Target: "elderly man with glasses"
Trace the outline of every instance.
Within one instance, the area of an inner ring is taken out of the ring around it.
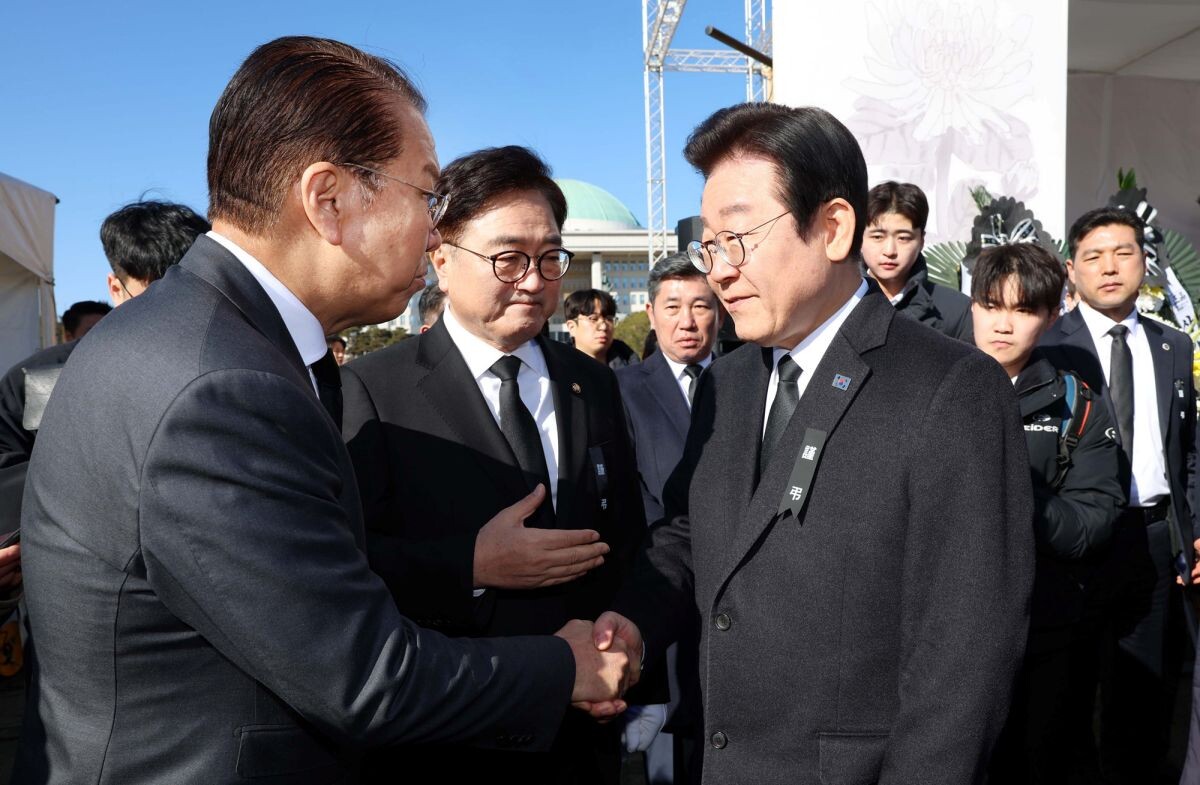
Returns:
[[[455,636],[520,636],[553,632],[571,618],[593,619],[608,607],[645,531],[637,475],[614,373],[571,348],[541,337],[542,326],[555,309],[572,254],[561,245],[567,203],[544,162],[524,147],[503,147],[474,152],[447,165],[434,189],[454,196],[439,225],[443,240],[430,254],[446,303],[442,318],[424,334],[360,358],[342,368],[345,409],[344,433],[354,464],[365,509],[371,565],[390,585],[399,608],[421,624]],[[619,729],[576,710],[567,714],[549,753],[525,753],[527,739],[513,738],[510,752],[446,746],[410,749],[375,757],[367,773],[368,782],[451,782],[616,783],[619,765]],[[521,502],[525,521],[493,521],[498,510]]]
[[[902,317],[858,272],[867,201],[867,169],[859,146],[844,125],[821,109],[748,103],[716,112],[693,132],[684,155],[705,177],[701,211],[705,233],[689,254],[732,317],[744,346],[714,362],[699,379],[682,459],[663,491],[664,519],[651,528],[651,544],[615,607],[596,622],[597,644],[621,639],[651,676],[695,609],[701,619],[700,669],[704,711],[704,782],[806,785],[849,783],[952,785],[983,782],[988,756],[1002,724],[1025,641],[1033,573],[1032,498],[1023,434],[1012,386],[998,364],[974,349]]]

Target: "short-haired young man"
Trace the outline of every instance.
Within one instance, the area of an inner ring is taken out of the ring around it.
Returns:
[[[81,301],[73,304],[62,314],[63,339],[68,342],[80,339],[106,315],[112,311],[113,307],[109,304],[97,301]]]
[[[888,181],[872,187],[867,199],[867,227],[863,238],[862,256],[869,274],[900,313],[960,340],[971,342],[970,299],[960,292],[930,281],[925,260],[922,254],[929,208],[925,194],[916,184]]]
[[[185,205],[155,200],[142,200],[125,206],[108,216],[101,226],[100,237],[105,254],[112,269],[107,278],[107,285],[111,299],[117,305],[142,292],[153,282],[159,280],[170,266],[178,262],[189,249],[197,236],[212,228],[207,220]]]
[[[1101,698],[1099,752],[1101,775],[1107,783],[1145,783],[1167,760],[1175,685],[1181,664],[1175,652],[1186,631],[1182,592],[1174,589],[1176,574],[1186,575],[1190,567],[1195,513],[1187,499],[1194,477],[1195,399],[1192,378],[1192,343],[1187,335],[1161,322],[1140,316],[1135,303],[1146,272],[1143,224],[1131,211],[1106,207],[1085,213],[1070,227],[1067,269],[1081,301],[1076,308],[1061,317],[1045,335],[1042,343],[1056,353],[1055,364],[1074,371],[1110,402],[1121,447],[1121,462],[1128,504],[1114,527],[1112,545],[1087,589],[1086,623],[1096,636],[1089,648],[1099,655],[1090,668],[1076,668],[1081,713],[1089,717],[1098,679]]]
[[[1084,608],[1083,590],[1097,550],[1107,544],[1124,501],[1117,447],[1111,433],[1112,420],[1106,406],[1074,373],[1057,369],[1036,344],[1058,317],[1065,272],[1061,263],[1044,249],[1029,243],[986,248],[978,257],[972,281],[972,313],[976,346],[999,362],[1012,380],[1018,397],[1029,455],[1035,502],[1033,523],[1037,552],[1029,641],[1007,724],[995,751],[989,781],[995,785],[1049,785],[1066,782],[1073,768],[1072,743],[1084,729],[1072,724],[1088,720],[1072,713],[1069,685],[1078,630]]]
[[[634,350],[622,341],[614,338],[614,326],[617,308],[615,300],[611,294],[602,290],[587,289],[573,292],[564,299],[564,315],[566,325],[576,348],[594,359],[615,369],[638,363],[640,359]]]

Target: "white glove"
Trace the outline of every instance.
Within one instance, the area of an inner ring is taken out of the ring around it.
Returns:
[[[663,727],[667,719],[667,704],[655,704],[651,705],[630,705],[623,714],[625,723],[622,733],[622,742],[627,753],[645,752]]]

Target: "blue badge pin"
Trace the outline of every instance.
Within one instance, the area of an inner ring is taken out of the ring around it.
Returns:
[[[838,389],[843,391],[847,390],[851,382],[851,378],[842,374],[835,374],[832,385]]]

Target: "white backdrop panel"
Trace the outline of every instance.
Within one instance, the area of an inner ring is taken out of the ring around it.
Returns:
[[[932,206],[928,228],[930,240],[967,239],[977,210],[968,191],[983,184],[993,193],[1025,200],[1052,235],[1062,237],[1064,220],[1067,38],[1067,2],[1036,0],[846,0],[836,3],[817,3],[810,0],[775,0],[773,6],[774,100],[794,106],[813,105],[828,109],[845,123],[858,138],[867,161],[872,185],[887,179],[915,182],[925,190]]]

